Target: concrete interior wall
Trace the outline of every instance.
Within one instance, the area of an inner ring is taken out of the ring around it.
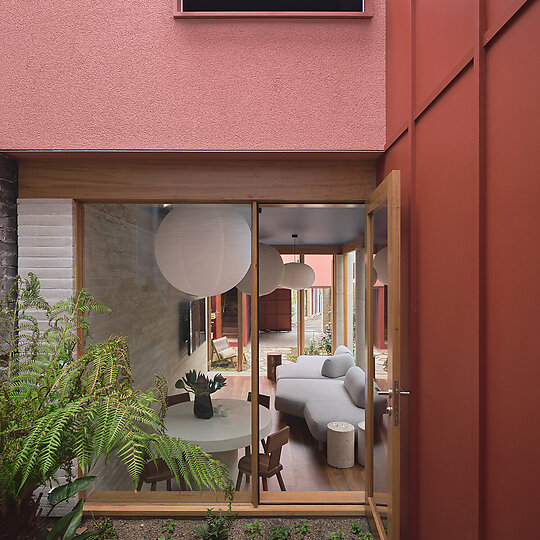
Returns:
[[[335,326],[336,332],[335,341],[336,347],[344,344],[344,281],[344,275],[343,271],[344,265],[344,255],[336,255],[335,274],[335,286],[336,290],[335,293],[336,303],[334,315],[336,321]]]
[[[154,233],[159,223],[156,213],[140,206],[123,204],[105,205],[89,204],[84,206],[84,285],[91,294],[105,302],[113,310],[111,315],[97,315],[92,317],[92,341],[97,342],[106,339],[112,334],[126,336],[130,351],[133,373],[136,387],[143,390],[153,386],[156,373],[164,376],[169,384],[169,393],[177,393],[173,383],[190,369],[206,371],[206,349],[205,342],[189,357],[185,343],[179,343],[180,307],[188,300],[187,296],[174,288],[164,279],[155,262],[153,249]],[[133,489],[128,473],[113,461],[110,465],[98,464],[94,473],[100,477],[92,489],[108,490]]]
[[[365,330],[365,269],[364,258],[365,248],[355,250],[355,293],[355,313],[356,325],[355,342],[356,354],[355,356],[357,365],[366,371],[366,360],[364,352],[365,342],[366,337]]]

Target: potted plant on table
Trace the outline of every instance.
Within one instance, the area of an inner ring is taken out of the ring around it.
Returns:
[[[210,395],[226,385],[226,379],[220,374],[215,375],[212,379],[202,373],[191,369],[185,376],[177,381],[175,385],[177,389],[182,389],[194,394],[194,413],[196,417],[204,419],[212,418],[213,414],[213,407]]]

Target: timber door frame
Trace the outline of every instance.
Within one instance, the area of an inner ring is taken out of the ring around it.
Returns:
[[[392,171],[370,195],[366,203],[366,214],[365,237],[366,241],[365,262],[366,273],[365,284],[365,302],[366,344],[365,355],[367,371],[366,376],[366,501],[367,513],[372,529],[378,533],[381,539],[400,540],[400,483],[401,449],[400,388],[401,374],[400,348],[401,314],[401,222],[400,171]],[[373,294],[374,216],[376,211],[386,205],[387,209],[388,281],[388,354],[390,370],[389,376],[391,387],[389,391],[389,413],[392,420],[388,436],[388,446],[390,450],[387,461],[388,497],[386,510],[388,518],[388,533],[387,535],[380,516],[382,508],[376,504],[374,488],[374,406],[373,400],[375,373],[373,346],[374,301]]]
[[[252,482],[250,491],[236,494],[232,509],[241,515],[326,516],[354,516],[365,515],[367,506],[365,491],[335,491],[260,492],[259,482]],[[191,516],[204,515],[209,503],[204,500],[204,494],[192,493],[161,493],[114,491],[112,492],[95,492],[84,506],[85,514],[120,516],[175,516]],[[266,203],[258,201],[239,201],[239,204],[249,204],[251,208],[251,219],[252,231],[251,240],[252,274],[251,315],[252,351],[251,374],[252,398],[251,420],[252,428],[252,447],[258,447],[258,396],[259,376],[258,331],[258,232],[259,210],[260,206],[287,206],[291,203]],[[361,238],[341,246],[303,246],[302,254],[332,254],[335,265],[336,256],[341,255],[364,243]],[[79,248],[83,241],[82,205],[99,202],[105,204],[123,204],[121,200],[78,200],[80,219],[80,243]],[[258,455],[252,453],[252,470],[256,479],[258,467]],[[226,509],[227,505],[221,493],[213,507]],[[81,271],[84,265],[82,250],[77,260],[77,266]],[[336,287],[336,275],[333,271],[332,296],[335,297]],[[232,204],[228,201],[213,201],[206,204]],[[183,201],[177,201],[178,204],[202,204],[199,202]],[[125,204],[145,204],[140,201],[126,201]],[[335,298],[332,298],[332,312],[336,309]],[[348,203],[336,202],[328,205],[339,206]],[[311,203],[297,203],[307,206]],[[365,204],[360,201],[353,204]]]

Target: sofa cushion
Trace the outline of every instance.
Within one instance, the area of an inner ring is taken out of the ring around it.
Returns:
[[[276,371],[276,379],[278,380],[287,378],[288,379],[326,379],[321,373],[321,369],[324,362],[328,357],[326,356],[305,356],[303,355],[298,357],[297,362],[293,364],[288,364],[277,366]]]
[[[334,421],[342,421],[350,423],[354,426],[356,435],[358,424],[365,420],[365,410],[355,406],[348,396],[347,399],[318,401],[320,400],[311,400],[307,402],[304,408],[304,416],[309,429],[314,438],[322,442],[326,442],[327,438],[327,423]]]
[[[339,345],[334,352],[334,356],[335,355],[346,353],[352,355],[352,351],[345,346],[343,345]]]
[[[345,376],[347,372],[354,364],[354,359],[352,355],[348,353],[340,353],[328,358],[323,362],[321,370],[321,375],[330,378],[335,378]]]
[[[350,397],[357,407],[365,408],[365,374],[363,370],[357,366],[352,366],[345,375],[344,386]]]
[[[351,401],[344,387],[342,380],[329,379],[324,377],[320,379],[295,379],[283,378],[278,380],[276,388],[275,401],[275,406],[276,410],[296,416],[300,417],[304,417],[304,407],[307,401],[312,400],[320,400],[325,403],[328,401]]]

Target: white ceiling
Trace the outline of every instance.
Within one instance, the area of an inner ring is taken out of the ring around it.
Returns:
[[[296,242],[297,246],[308,245],[341,245],[364,235],[364,205],[343,205],[325,206],[320,205],[274,206],[262,206],[259,222],[259,234],[261,242],[270,245],[293,245],[292,233],[299,234]],[[386,235],[386,210],[382,209],[376,214],[375,229],[375,241],[383,243]],[[250,225],[251,219],[251,209],[249,205],[235,205],[234,207],[246,220]]]
[[[298,234],[296,245],[340,245],[362,236],[364,232],[364,207],[334,207],[262,207],[259,223],[259,234],[261,242],[272,245],[293,245],[292,233]]]

